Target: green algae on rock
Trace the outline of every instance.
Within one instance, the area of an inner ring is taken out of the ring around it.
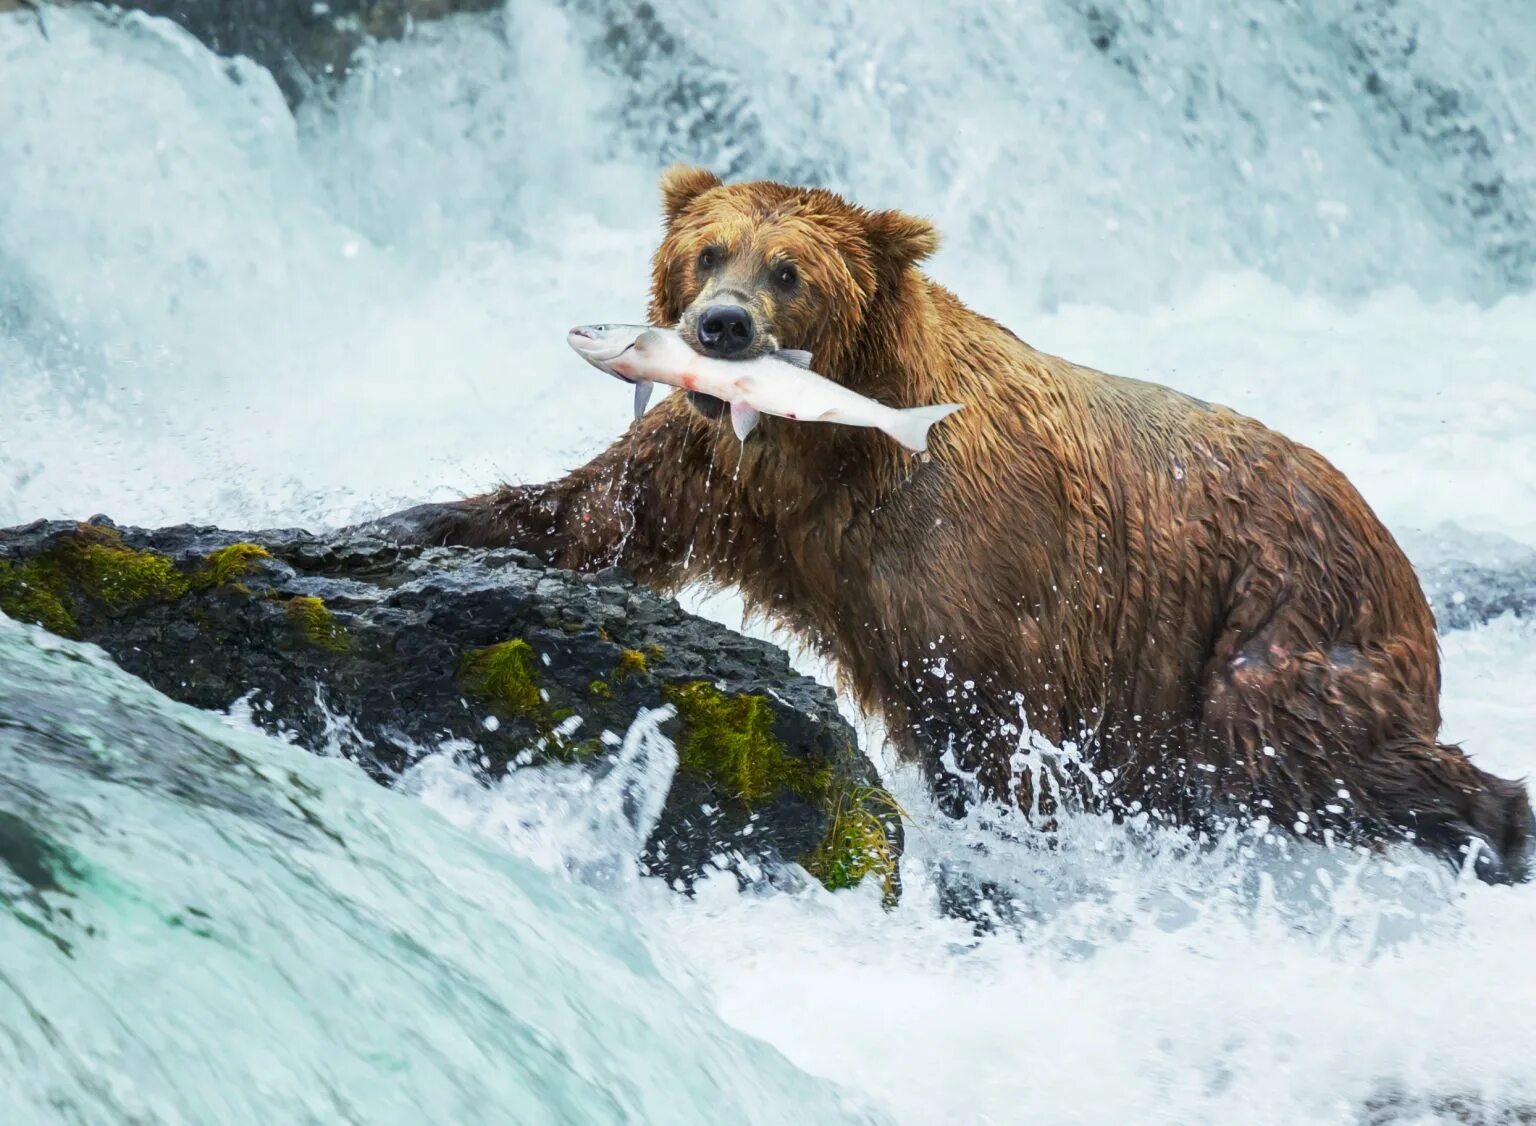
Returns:
[[[524,640],[514,639],[494,645],[473,650],[465,655],[460,667],[460,676],[467,693],[504,709],[514,715],[532,718],[546,711],[546,705],[540,690],[537,661],[531,646]]]
[[[351,648],[351,640],[345,628],[336,619],[322,599],[314,596],[294,596],[286,601],[286,609],[290,620],[305,639],[316,648],[335,653],[345,652]]]
[[[67,533],[53,537],[49,549],[20,562],[0,561],[0,610],[17,619],[39,625],[63,636],[80,637],[79,603],[91,603],[112,613],[146,602],[171,602],[186,594],[191,584],[169,557],[155,552],[126,546],[114,527],[82,523]]]
[[[646,655],[637,649],[622,649],[616,666],[614,670],[614,678],[621,679],[631,676],[641,676],[650,674]]]
[[[199,588],[227,586],[242,587],[241,581],[259,565],[259,561],[273,558],[269,552],[259,545],[250,543],[235,543],[207,553],[205,567],[195,575],[192,581],[193,586]]]
[[[62,547],[59,556],[59,564],[78,592],[115,610],[146,601],[172,601],[187,593],[190,583],[168,557],[152,552],[123,547],[115,534]]]
[[[602,741],[596,738],[574,739],[575,726],[567,727],[568,722],[579,715],[574,708],[551,706],[539,674],[539,662],[532,646],[522,639],[514,639],[469,651],[459,663],[459,680],[467,694],[490,705],[505,716],[527,720],[536,734],[536,745],[530,749],[533,761],[552,760],[568,763],[587,760],[605,750]],[[605,681],[595,679],[587,687],[587,695],[594,700],[607,700],[612,691]]]
[[[55,571],[34,559],[19,565],[0,559],[0,611],[19,621],[38,625],[60,636],[75,638],[79,636],[79,627],[66,605],[67,595]]]
[[[677,709],[683,730],[678,742],[679,770],[705,777],[727,794],[750,806],[775,797],[786,790],[803,798],[816,799],[826,794],[831,773],[825,764],[814,767],[789,756],[773,732],[773,714],[764,695],[728,695],[703,680],[663,687],[663,697]]]
[[[829,816],[829,828],[814,849],[801,857],[802,867],[831,891],[855,886],[872,874],[879,879],[889,902],[898,895],[897,864],[899,849],[892,841],[902,816],[894,800],[885,790],[872,785],[839,786],[831,763],[808,764],[789,755],[773,731],[773,715],[764,696],[748,694],[727,695],[705,681],[663,687],[663,696],[677,709],[682,728],[678,741],[679,771],[698,775],[750,807],[789,794],[822,805]]]

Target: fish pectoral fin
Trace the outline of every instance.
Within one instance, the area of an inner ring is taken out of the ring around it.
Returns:
[[[646,380],[635,382],[634,401],[634,416],[636,420],[640,419],[644,414],[653,390],[654,384]]]
[[[759,412],[744,402],[733,402],[731,406],[731,417],[733,429],[737,437],[744,441],[757,425],[760,417]]]
[[[774,353],[775,357],[800,368],[809,370],[812,362],[812,355],[809,351],[794,349],[783,349]]]

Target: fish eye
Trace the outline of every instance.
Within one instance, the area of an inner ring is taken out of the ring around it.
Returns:
[[[787,262],[781,264],[775,268],[773,276],[776,284],[785,291],[793,290],[798,284],[800,275],[796,266],[792,263]]]
[[[719,263],[720,252],[717,247],[709,246],[700,251],[697,258],[697,267],[701,272],[712,270]]]

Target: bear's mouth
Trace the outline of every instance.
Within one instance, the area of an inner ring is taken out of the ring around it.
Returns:
[[[705,358],[723,360],[729,363],[750,361],[775,352],[780,346],[777,335],[770,326],[760,325],[750,346],[742,353],[730,356],[714,356],[701,345],[697,335],[695,320],[691,314],[685,314],[673,328],[693,352]],[[729,412],[730,404],[714,396],[694,391],[683,391],[685,399],[689,406],[704,418],[713,421],[719,420]]]
[[[728,409],[728,404],[719,398],[703,393],[686,390],[685,394],[690,406],[706,418],[712,420],[717,420],[723,416]]]
[[[706,419],[717,420],[725,416],[729,410],[730,404],[714,396],[694,391],[685,391],[684,395],[690,406]],[[780,347],[775,333],[760,331],[758,337],[749,350],[742,355],[726,358],[726,362],[744,362],[772,354]],[[693,351],[708,358],[725,358],[711,356],[699,344],[693,325],[686,317],[675,329]]]

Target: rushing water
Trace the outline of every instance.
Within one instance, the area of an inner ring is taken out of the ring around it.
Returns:
[[[656,967],[636,929],[613,904],[449,826],[417,802],[381,789],[340,760],[323,760],[167,701],[96,655],[0,622],[0,966],[0,1065],[7,1077],[8,1121],[133,1122],[600,1122],[692,1120],[779,1122],[862,1118],[830,1086],[801,1074],[769,1046],[726,1028],[697,988],[680,990]]]
[[[0,16],[0,524],[102,511],[132,523],[336,524],[405,502],[564,471],[621,432],[629,400],[567,354],[565,325],[639,315],[657,223],[653,177],[679,156],[739,175],[790,175],[933,216],[948,236],[932,272],[1040,347],[1231,404],[1318,448],[1348,473],[1412,553],[1437,528],[1478,557],[1536,539],[1536,20],[1507,3],[971,0],[942,7],[806,0],[777,5],[517,0],[506,11],[424,25],[294,116],[260,67],[215,56],[168,23],[82,6]],[[594,864],[611,874],[643,833],[558,772],[479,789],[446,759],[429,760],[398,795],[239,727],[171,705],[88,655],[0,622],[1,1059],[29,1121],[251,1121],[824,1120],[870,1113],[907,1121],[1358,1121],[1375,1099],[1411,1121],[1454,1120],[1441,1097],[1536,1102],[1536,891],[1465,886],[1410,854],[1369,861],[1241,838],[1196,851],[1184,839],[1078,819],[1050,852],[991,818],[949,824],[867,735],[911,819],[903,905],[887,913],[872,890],[750,898],[716,885],[687,902],[640,878],[580,886]],[[1512,777],[1536,769],[1536,625],[1506,620],[1445,637],[1447,735]],[[937,911],[937,870],[1011,888],[1015,913],[985,937]],[[740,612],[729,594],[692,601],[734,625]],[[666,747],[632,764],[664,785]]]

